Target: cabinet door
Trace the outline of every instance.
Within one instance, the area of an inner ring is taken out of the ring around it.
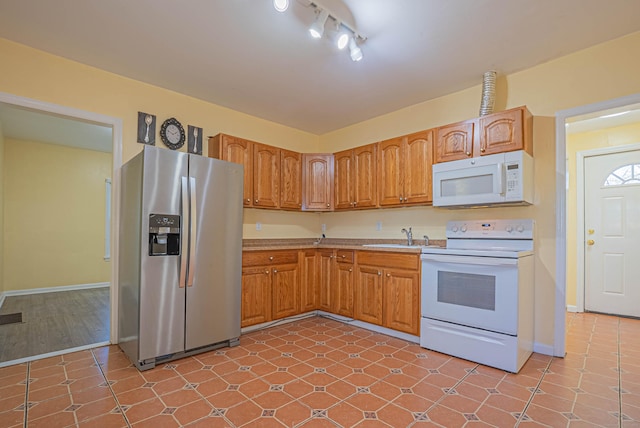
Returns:
[[[208,153],[210,157],[216,158],[244,165],[244,178],[243,201],[244,206],[252,206],[252,200],[253,172],[252,142],[247,140],[223,134],[219,134],[209,139],[209,149]]]
[[[375,267],[363,266],[359,266],[357,272],[355,287],[355,300],[354,317],[359,320],[379,325],[382,325],[383,319],[383,297],[382,270]]]
[[[379,202],[380,206],[385,206],[400,205],[403,201],[403,183],[401,166],[402,158],[402,148],[404,137],[393,138],[379,143],[378,148],[378,176]]]
[[[385,269],[384,274],[384,326],[393,329],[416,335],[419,335],[420,313],[420,280],[418,272],[398,269]]]
[[[404,203],[416,204],[432,202],[432,192],[433,132],[430,130],[409,135],[406,140],[403,163],[401,162],[404,177]]]
[[[351,178],[353,190],[352,190],[354,201],[353,208],[368,208],[377,206],[377,193],[376,178],[377,172],[376,161],[377,163],[376,150],[377,144],[370,144],[365,146],[359,147],[353,150],[353,165],[354,171]]]
[[[278,208],[279,203],[280,151],[274,147],[258,143],[253,143],[253,206],[265,208]]]
[[[353,208],[353,204],[355,200],[353,193],[353,185],[352,187],[354,169],[353,164],[353,150],[339,152],[334,154],[334,171],[335,189],[334,194],[335,202],[334,206],[336,210]]]
[[[316,211],[328,211],[332,210],[334,173],[333,170],[333,154],[304,154],[303,157],[303,210]]]
[[[353,300],[353,287],[354,279],[353,264],[349,263],[336,263],[336,278],[331,296],[334,312],[342,316],[353,317],[354,313]]]
[[[333,274],[334,270],[333,265],[335,261],[334,251],[330,250],[318,250],[319,265],[318,278],[318,309],[330,312],[333,312],[332,301],[333,296],[331,287],[334,282]]]
[[[473,156],[474,136],[474,121],[466,121],[437,128],[436,144],[434,156],[434,163],[463,159]]]
[[[302,313],[312,311],[318,309],[318,296],[319,264],[319,258],[316,254],[316,250],[306,250],[301,252],[302,267],[300,288],[301,292],[300,299],[300,310]]]
[[[302,183],[301,174],[302,170],[301,159],[301,154],[296,152],[280,149],[280,166],[281,170],[280,179],[280,208],[287,209],[300,210],[302,205],[302,194],[301,189]]]
[[[523,128],[523,110],[519,108],[496,113],[486,116],[480,117],[480,155],[485,155],[524,149]]]
[[[277,265],[272,268],[272,320],[294,315],[299,313],[300,301],[299,303],[300,290],[299,271],[297,262],[296,264]]]
[[[271,269],[268,267],[247,267],[242,269],[242,274],[241,327],[267,322],[271,320]]]

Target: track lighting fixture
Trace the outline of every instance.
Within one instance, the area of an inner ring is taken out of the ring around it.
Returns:
[[[353,28],[348,25],[334,14],[314,0],[306,0],[308,7],[311,7],[316,15],[314,22],[309,28],[309,32],[312,37],[318,39],[323,37],[328,20],[331,20],[335,29],[331,31],[328,37],[332,39],[338,49],[343,50],[347,45],[349,46],[350,56],[353,61],[359,61],[363,59],[363,54],[359,45],[366,40],[366,37],[360,34]],[[289,7],[289,0],[273,0],[273,4],[275,9],[280,12],[284,12]]]
[[[314,22],[309,29],[310,34],[314,38],[318,38],[318,39],[322,37],[324,33],[324,27],[327,20],[329,16],[329,11],[321,9],[317,8],[317,16]]]
[[[273,0],[273,4],[275,9],[279,12],[283,12],[286,11],[289,5],[289,0]]]

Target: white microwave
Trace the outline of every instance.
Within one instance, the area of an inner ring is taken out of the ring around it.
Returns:
[[[533,203],[534,180],[533,169],[533,159],[526,151],[521,150],[435,164],[433,166],[433,206],[455,208],[514,205],[529,205]]]

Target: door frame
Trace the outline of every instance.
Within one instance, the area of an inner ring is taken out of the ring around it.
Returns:
[[[577,264],[576,269],[576,312],[585,312],[586,283],[585,285],[585,253],[584,249],[585,235],[585,208],[584,204],[585,200],[584,165],[585,159],[589,157],[621,153],[640,150],[640,143],[634,143],[632,144],[592,149],[577,152],[576,177],[577,214],[576,249],[576,260]]]
[[[111,205],[111,261],[110,302],[110,340],[112,344],[118,343],[118,266],[118,242],[120,221],[119,217],[120,185],[119,173],[122,162],[122,132],[123,128],[122,119],[101,114],[87,111],[6,93],[0,91],[0,102],[34,110],[94,123],[112,128],[112,172]]]
[[[565,124],[567,119],[575,116],[579,116],[604,110],[640,103],[640,92],[618,98],[585,105],[556,112],[556,226],[555,236],[556,240],[556,256],[555,279],[556,287],[555,298],[554,331],[553,356],[564,357],[566,350],[566,255],[567,242],[566,233],[567,229],[566,218],[566,184],[567,180],[566,161],[566,129]]]

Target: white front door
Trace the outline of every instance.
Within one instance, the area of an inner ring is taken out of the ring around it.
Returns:
[[[584,161],[585,205],[585,310],[620,315],[640,317],[640,259],[638,255],[640,248],[640,150],[586,157]]]

